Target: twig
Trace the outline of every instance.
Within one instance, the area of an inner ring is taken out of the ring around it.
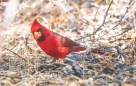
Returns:
[[[95,15],[94,20],[96,19],[96,16],[100,7],[102,2],[101,2],[97,10]]]
[[[133,2],[132,1],[132,0],[130,1],[133,3],[128,7],[132,7],[130,6],[134,5],[135,2],[136,4],[136,0]]]
[[[104,24],[109,10],[109,7],[110,9],[112,2],[113,4],[113,0],[111,0],[110,4],[109,5],[107,10],[106,11],[105,16],[104,14],[104,19],[102,23],[96,30],[93,34],[94,34],[98,31],[100,30],[100,29]]]
[[[103,22],[102,23],[96,30],[96,31],[93,32],[93,34],[88,34],[85,36],[75,40],[80,40],[86,38],[86,37],[90,37],[92,35],[96,34],[96,32],[100,30],[100,28],[104,25],[106,18],[107,15],[110,7],[111,7],[111,5],[113,2],[113,0],[111,0],[110,5],[109,5],[107,10],[106,11]]]
[[[14,54],[20,58],[21,58],[27,62],[28,61],[16,53],[9,49],[4,47],[4,49],[8,50],[9,51]]]
[[[128,27],[124,28],[127,29],[122,32],[118,34],[111,36],[109,37],[116,37],[120,35],[122,35],[122,34],[127,32],[133,28],[135,27]],[[117,38],[116,40],[118,40]],[[107,38],[108,38],[108,37],[107,36]]]
[[[105,35],[107,35],[105,34],[111,30],[113,30],[121,23],[125,16],[128,11],[128,10],[132,5],[130,2],[133,0],[130,0],[129,5],[129,6],[125,8],[127,8],[124,14],[115,26],[114,26],[109,30],[103,34],[103,35],[96,39],[97,40],[98,40]],[[130,4],[131,4],[131,5],[130,6]]]
[[[118,47],[119,46],[115,46],[116,49],[118,54],[119,58],[117,59],[121,58],[122,55],[124,57],[127,58],[122,52],[124,51],[120,51]],[[119,56],[119,55],[120,55],[121,56]]]

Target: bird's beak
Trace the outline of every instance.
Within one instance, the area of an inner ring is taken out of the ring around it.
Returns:
[[[43,35],[39,32],[34,32],[34,34],[33,35],[36,40],[37,40]]]

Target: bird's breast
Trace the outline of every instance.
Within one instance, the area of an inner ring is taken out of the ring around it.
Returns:
[[[61,58],[64,57],[62,58],[66,57],[67,54],[69,54],[69,49],[67,47],[63,47],[60,42],[60,41],[53,38],[46,37],[46,39],[44,41],[40,42],[37,41],[38,44],[43,51],[47,54],[53,57],[57,58]]]

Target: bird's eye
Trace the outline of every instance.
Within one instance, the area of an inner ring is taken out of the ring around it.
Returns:
[[[42,28],[40,28],[36,31],[42,33]]]

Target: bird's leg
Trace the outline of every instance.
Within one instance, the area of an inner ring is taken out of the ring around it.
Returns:
[[[55,63],[56,61],[57,59],[58,61],[58,58],[54,58],[52,61],[46,62],[50,64],[51,63]],[[64,64],[65,60],[65,58],[61,58],[62,64]]]
[[[51,61],[46,62],[49,64],[56,62],[57,58],[55,58]]]
[[[63,65],[65,61],[65,60],[64,56],[62,59],[61,57],[62,63]]]
[[[52,63],[56,62],[57,58],[55,58],[49,63]]]

